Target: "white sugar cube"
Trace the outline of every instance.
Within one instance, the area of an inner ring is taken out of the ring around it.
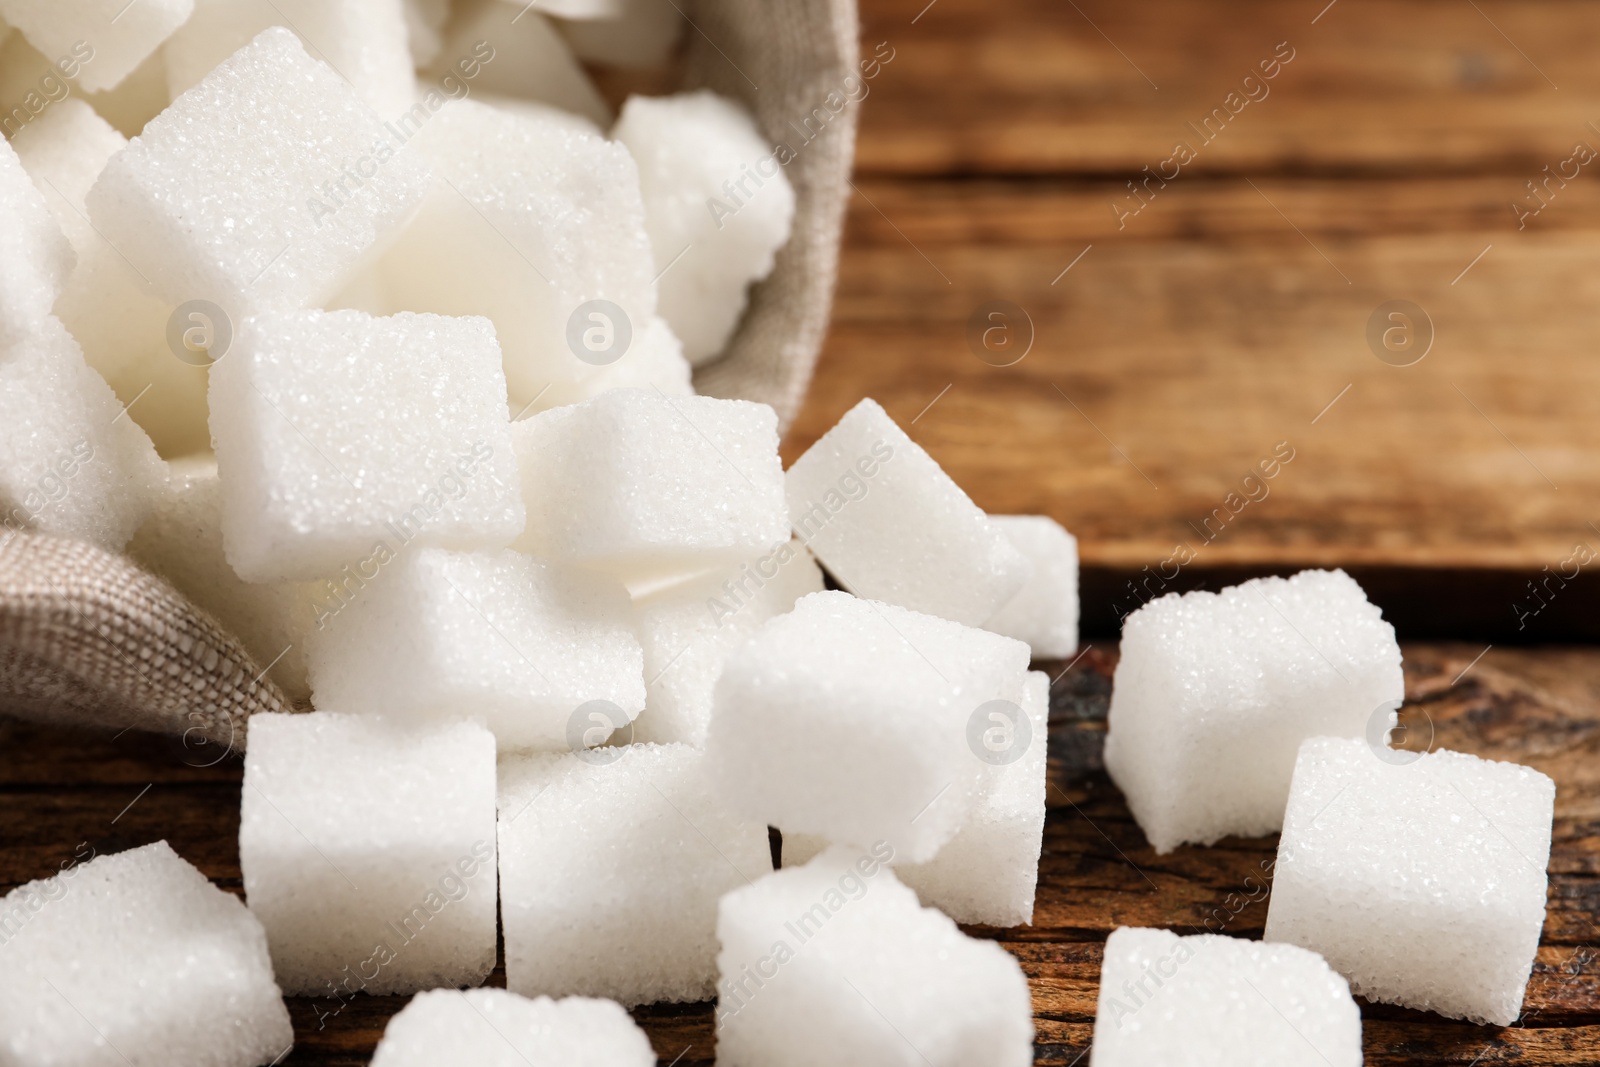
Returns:
[[[493,48],[493,59],[474,82],[474,89],[540,101],[583,116],[606,128],[613,118],[610,107],[544,14],[525,2],[514,6],[499,0],[456,0],[454,16],[449,24],[436,68],[461,56],[471,55],[477,42],[487,41]]]
[[[490,973],[496,957],[495,743],[484,728],[468,723],[405,729],[362,716],[323,711],[294,715],[258,714],[251,717],[242,796],[239,853],[248,905],[265,928],[279,982],[288,993],[319,997],[331,1011],[354,992],[410,992],[442,985],[477,985]]]
[[[504,354],[512,410],[536,409],[580,399],[583,384],[626,358],[656,312],[655,275],[636,168],[626,149],[564,121],[505,111],[474,99],[453,100],[423,121],[397,123],[440,176],[420,213],[378,266],[396,308],[487,317],[494,321]],[[484,71],[512,60],[500,54]]]
[[[598,19],[618,17],[622,12],[623,0],[533,0],[518,6],[531,7],[547,15],[564,17],[570,19]],[[517,0],[499,0],[503,3],[515,3]]]
[[[293,1045],[291,1022],[276,982],[261,924],[236,898],[218,888],[162,841],[99,858],[85,842],[54,877],[25,884],[0,899],[0,1062],[11,1064],[130,1064],[187,1063],[245,1067],[276,1061]]]
[[[435,549],[411,549],[397,556],[383,552],[319,586],[318,620],[308,639],[308,662],[316,706],[407,719],[477,718],[487,724],[502,746],[568,750],[570,724],[581,708],[592,701],[606,701],[630,720],[645,706],[641,648],[632,628],[631,607],[624,587],[603,575],[532,559],[512,551],[456,553]]]
[[[742,106],[707,89],[670,97],[630,96],[611,134],[631,151],[638,164],[649,232],[660,282],[659,311],[682,341],[687,359],[698,365],[722,352],[744,309],[749,285],[771,273],[777,251],[789,238],[796,198],[782,169],[780,156]]]
[[[163,47],[170,96],[174,98],[196,85],[217,66],[269,27],[284,26],[300,36],[309,53],[350,83],[362,101],[386,121],[395,118],[413,103],[414,73],[405,12],[406,0],[194,0],[194,13]]]
[[[595,63],[632,68],[656,67],[666,64],[683,35],[687,21],[681,9],[671,0],[620,0],[620,12],[613,16],[590,18],[555,18],[555,23],[578,58]]]
[[[712,996],[715,977],[717,898],[771,871],[767,827],[734,817],[714,794],[704,772],[702,754],[683,745],[630,745],[555,755],[507,756],[500,765],[500,876],[507,987],[515,992],[607,996],[628,1005],[658,1001],[698,1001]]]
[[[1020,1067],[1034,1062],[1032,1005],[1027,982],[1017,961],[999,945],[966,937],[947,916],[923,907],[886,865],[894,851],[881,843],[871,850],[835,847],[803,867],[774,873],[721,899],[716,930],[722,947],[718,957],[717,1053],[719,1062],[787,1067],[822,1064],[872,1064],[887,1067]]]
[[[1423,754],[1374,746],[1364,739],[1319,737],[1301,745],[1276,862],[1265,936],[1319,951],[1364,998],[1502,1026],[1512,1024],[1519,1012],[1544,923],[1555,786],[1549,777],[1531,768],[1444,750]]]
[[[1165,930],[1120,927],[1111,934],[1105,947],[1090,1064],[1094,1067],[1142,1067],[1153,1064],[1184,1064],[1193,1067],[1281,1067],[1287,1063],[1328,1067],[1360,1067],[1363,1061],[1360,1014],[1347,984],[1318,954],[1299,947],[1206,934],[1182,937]]]
[[[544,996],[532,1000],[502,989],[486,988],[463,991],[441,989],[420,993],[389,1021],[371,1062],[373,1067],[435,1067],[439,1064],[469,1062],[478,1067],[655,1067],[656,1058],[648,1038],[623,1008],[612,1001],[577,997],[554,1000]]]
[[[339,75],[309,55],[291,31],[275,26],[235,53],[146,126],[144,132],[109,162],[87,198],[96,228],[175,304],[203,298],[221,306],[238,326],[247,311],[308,306],[335,294],[351,274],[400,230],[426,191],[427,169],[384,125]]]
[[[681,344],[660,315],[651,317],[631,338],[626,352],[615,361],[597,368],[595,373],[577,380],[553,382],[534,407],[541,410],[594,398],[612,389],[641,389],[672,398],[695,395],[692,379],[692,367],[683,355]]]
[[[856,845],[888,840],[905,863],[925,862],[956,834],[990,782],[980,740],[996,700],[1020,705],[1028,663],[1028,649],[1018,641],[830,590],[801,598],[790,613],[768,621],[726,661],[717,684],[705,751],[714,776],[737,812],[770,825]]]
[[[191,15],[195,0],[75,0],[0,0],[0,15],[22,32],[32,46],[47,57],[72,55],[86,43],[91,50],[78,75],[78,84],[86,91],[106,90],[117,86],[163,43]]]
[[[730,570],[718,570],[635,600],[641,644],[644,650],[647,691],[645,710],[635,724],[635,741],[683,742],[701,749],[712,714],[713,690],[727,657],[769,619],[792,609],[796,599],[824,588],[820,570],[802,545],[792,542]]]
[[[242,323],[232,351],[211,370],[211,425],[223,488],[223,529],[229,560],[242,578],[253,581],[325,578],[368,556],[379,541],[469,549],[503,547],[524,525],[499,352],[492,326],[485,319],[409,314],[380,319],[354,311],[312,311],[259,314]]]
[[[86,365],[77,344],[55,318],[46,318],[39,333],[0,350],[0,532],[0,537],[9,537],[9,531],[29,529],[90,541],[115,551],[124,546],[146,516],[166,477],[164,468],[145,433],[126,416],[105,381]]]
[[[1261,578],[1214,593],[1171,594],[1148,603],[1124,620],[1120,661],[1116,669],[1104,755],[1107,767],[1155,850],[1163,854],[1186,842],[1210,844],[1227,835],[1260,836],[1280,829],[1299,742],[1312,735],[1363,737],[1376,716],[1386,718],[1404,697],[1400,652],[1392,629],[1356,583],[1342,571],[1304,571],[1290,579]]]
[[[601,568],[628,578],[644,573],[737,564],[774,549],[790,540],[775,414],[767,405],[706,397],[671,398],[646,390],[617,389],[580,404],[549,410],[514,424],[514,440],[521,466],[528,523],[516,547],[539,556]]]
[[[985,622],[985,628],[1028,643],[1035,658],[1044,659],[1068,659],[1077,652],[1079,611],[1078,588],[1078,559],[1076,539],[1054,520],[1043,516],[1017,515],[990,515],[990,520],[1033,565],[1032,576],[1022,589]]]
[[[921,447],[914,443],[874,400],[862,400],[790,467],[786,479],[791,520],[799,537],[843,586],[860,596],[978,627],[1022,588],[1032,571],[1028,561]]]
[[[926,906],[935,907],[958,922],[1010,927],[1032,922],[1046,808],[1049,675],[1033,671],[1027,676],[1020,708],[994,708],[980,727],[979,746],[993,782],[955,835],[933,859],[921,864],[897,866],[896,872]],[[786,847],[785,866],[791,864]]]
[[[40,191],[35,186],[10,143],[0,143],[0,210],[7,222],[0,230],[0,346],[11,344],[31,331],[38,330],[66,284],[77,257]]]

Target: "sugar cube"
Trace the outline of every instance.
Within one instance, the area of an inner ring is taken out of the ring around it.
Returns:
[[[1106,766],[1157,853],[1166,853],[1184,842],[1210,844],[1227,835],[1260,836],[1280,829],[1296,753],[1303,738],[1318,735],[1363,737],[1373,717],[1398,706],[1404,694],[1400,652],[1392,629],[1356,583],[1342,571],[1304,571],[1289,579],[1260,578],[1214,593],[1171,594],[1148,603],[1124,619],[1120,660],[1115,673],[1104,754]]]
[[[790,540],[775,414],[767,405],[706,397],[674,398],[639,389],[616,389],[581,404],[551,409],[513,425],[529,522],[516,547],[536,555],[604,569],[625,577],[697,566],[735,565],[772,550]]]
[[[682,38],[687,21],[682,11],[670,0],[621,0],[619,15],[598,18],[557,18],[553,20],[578,59],[595,63],[630,68],[658,67],[665,64]]]
[[[287,993],[319,997],[330,1011],[355,992],[392,993],[480,983],[494,966],[496,951],[495,743],[490,733],[473,723],[404,728],[362,716],[320,711],[293,715],[262,713],[251,717],[242,795],[239,853],[248,905],[264,926],[279,982]]]
[[[736,818],[715,796],[704,772],[702,754],[684,745],[637,744],[610,748],[590,748],[562,755],[540,754],[503,757],[500,768],[500,873],[507,988],[523,994],[576,994],[611,997],[626,1005],[658,1001],[698,1001],[712,996],[715,977],[717,898],[772,869],[765,825]]]
[[[1016,708],[1022,700],[1029,651],[1020,642],[912,611],[827,590],[800,598],[791,612],[768,621],[726,661],[716,687],[705,751],[714,777],[737,813],[789,831],[820,834],[837,843],[859,845],[888,840],[904,863],[926,862],[958,832],[990,781],[973,739],[988,727],[997,700]]]
[[[788,240],[795,209],[795,195],[780,165],[788,160],[772,148],[743,106],[706,89],[670,97],[630,96],[611,134],[630,150],[638,164],[649,234],[660,279],[660,312],[683,342],[685,356],[696,365],[721,353],[745,308],[748,286],[771,273],[777,251]]]
[[[21,337],[39,328],[50,312],[75,264],[75,253],[39,190],[35,187],[12,145],[0,141],[0,211],[8,221],[0,231],[0,346],[16,343]]]
[[[1360,1013],[1347,984],[1319,955],[1300,947],[1207,934],[1182,937],[1166,930],[1118,927],[1105,944],[1090,1067],[1141,1067],[1148,1064],[1185,1064],[1194,1067],[1280,1067],[1285,1064],[1316,1064],[1328,1067],[1361,1067],[1363,1057]]]
[[[450,14],[451,0],[404,0],[404,12],[409,44],[414,66],[420,68],[426,67],[437,58],[443,46],[442,34]]]
[[[162,840],[136,849],[97,857],[88,842],[78,846],[57,875],[20,886],[0,900],[0,1062],[11,1064],[128,1064],[187,1063],[242,1067],[277,1061],[293,1044],[291,1022],[274,976],[261,923],[235,897],[217,888]]]
[[[622,1007],[609,1000],[570,997],[555,1001],[547,997],[529,999],[502,989],[484,988],[464,991],[439,989],[420,993],[389,1021],[372,1060],[372,1067],[436,1067],[441,1063],[470,1062],[478,1067],[655,1067],[656,1057],[647,1037]]]
[[[397,233],[426,191],[427,168],[404,144],[396,145],[392,134],[338,74],[308,55],[292,31],[277,26],[262,33],[176,100],[108,164],[88,195],[89,214],[98,230],[175,304],[202,299],[218,304],[238,327],[248,311],[314,305],[341,289],[344,279]]]
[[[856,595],[979,627],[1024,586],[1031,572],[1029,562],[920,446],[914,443],[873,399],[863,399],[789,468],[786,480],[790,514],[796,532],[834,577]]]
[[[1544,923],[1555,786],[1549,777],[1531,768],[1444,750],[1422,754],[1374,746],[1364,739],[1317,737],[1300,746],[1276,861],[1265,936],[1321,952],[1364,998],[1502,1026],[1512,1024],[1519,1012]]]
[[[165,479],[165,471],[146,434],[125,415],[105,381],[85,364],[80,348],[56,318],[46,317],[39,332],[0,351],[0,527],[6,532],[27,529],[90,541],[115,552],[123,547],[144,519]]]
[[[1076,653],[1078,642],[1078,560],[1076,539],[1052,518],[1027,515],[990,515],[990,520],[1033,565],[1032,576],[1025,586],[986,621],[985,628],[1028,643],[1036,659],[1068,659]]]
[[[1034,1062],[1032,1004],[1027,982],[1017,961],[996,943],[966,937],[949,918],[920,904],[887,866],[894,850],[881,842],[869,850],[834,847],[803,867],[775,872],[722,898],[717,913],[718,958],[717,1053],[719,1062],[784,1067],[836,1063],[931,1067],[1019,1067]]]
[[[421,212],[378,266],[395,306],[406,310],[485,315],[494,321],[504,354],[510,402],[514,410],[548,407],[578,399],[581,386],[625,358],[656,312],[654,273],[635,164],[626,149],[567,121],[507,111],[476,100],[459,99],[437,111],[397,123],[439,176]],[[510,60],[500,55],[485,71]]]
[[[446,32],[439,60],[453,62],[456,57],[471,55],[477,42],[487,42],[493,50],[493,59],[475,81],[475,89],[540,101],[583,116],[606,128],[612,123],[612,110],[545,15],[527,3],[511,5],[499,0],[456,0],[456,10]]]
[[[231,352],[211,369],[211,426],[223,489],[223,532],[229,561],[247,581],[322,578],[370,555],[377,543],[394,541],[465,549],[502,547],[524,527],[499,350],[488,320],[407,313],[381,319],[353,310],[329,312],[312,310],[261,314],[242,323]]]
[[[682,346],[666,321],[658,315],[651,318],[632,337],[625,353],[613,362],[601,366],[592,375],[572,381],[553,381],[536,406],[541,410],[594,398],[612,389],[644,389],[671,398],[693,396],[692,367],[682,354]]]
[[[635,725],[635,741],[683,742],[702,749],[712,712],[713,692],[726,658],[769,619],[789,611],[800,597],[823,590],[822,574],[804,547],[794,541],[733,569],[714,571],[635,600],[647,684],[646,707]]]
[[[547,15],[564,17],[570,19],[601,19],[618,17],[622,12],[622,0],[532,0],[529,4],[519,5],[533,8]],[[513,3],[517,0],[501,0],[502,3]]]
[[[311,55],[329,66],[353,87],[358,97],[384,121],[394,119],[413,104],[414,74],[405,10],[409,0],[194,0],[194,13],[164,46],[167,81],[172,99],[193,87],[216,67],[270,26],[283,26],[297,33]]]
[[[78,55],[87,46],[77,83],[88,92],[116,87],[165,41],[191,14],[195,0],[142,0],[134,4],[124,0],[0,0],[0,15],[17,28],[40,53],[48,57]]]
[[[307,659],[316,706],[406,719],[479,718],[494,732],[501,746],[567,750],[573,717],[588,703],[601,700],[631,721],[645,705],[641,649],[632,627],[631,608],[625,589],[604,575],[532,559],[510,550],[464,554],[422,547],[395,555],[385,551],[323,586],[316,625],[308,637]]]
[[[926,863],[896,866],[896,874],[916,892],[923,905],[937,908],[957,922],[1011,927],[1032,922],[1046,808],[1049,676],[1039,671],[1027,674],[1021,707],[992,709],[982,726],[979,747],[993,782],[953,838]]]

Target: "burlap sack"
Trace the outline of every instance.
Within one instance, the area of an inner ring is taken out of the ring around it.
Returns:
[[[243,751],[250,714],[293,709],[236,638],[169,586],[124,558],[88,544],[0,530],[0,712],[26,718],[118,730],[130,727],[176,734],[209,761],[218,746]],[[700,0],[685,8],[690,20],[685,88],[708,87],[746,102],[772,142],[793,152],[783,167],[798,196],[794,230],[770,277],[753,289],[749,308],[724,355],[696,372],[696,388],[705,394],[768,402],[786,427],[800,405],[826,329],[853,153],[856,108],[831,109],[846,93],[845,79],[858,73],[855,0]]]

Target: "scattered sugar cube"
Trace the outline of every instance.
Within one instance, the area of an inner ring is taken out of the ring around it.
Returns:
[[[471,722],[405,729],[362,716],[321,711],[294,715],[259,713],[251,717],[242,796],[239,855],[248,905],[265,928],[279,982],[288,993],[325,998],[332,1006],[361,989],[373,993],[411,992],[441,986],[477,985],[490,973],[496,958],[495,743],[489,732]]]
[[[1299,947],[1206,934],[1182,937],[1165,930],[1119,927],[1105,945],[1091,1059],[1092,1067],[1143,1067],[1150,1064],[1183,1064],[1195,1067],[1277,1067],[1294,1064],[1358,1067],[1363,1063],[1361,1019],[1348,985],[1318,954]]]
[[[706,397],[671,398],[646,390],[617,389],[580,404],[553,409],[513,424],[529,521],[517,547],[535,555],[604,569],[625,577],[699,566],[734,565],[768,552],[790,541],[775,414],[767,405]]]
[[[604,575],[532,559],[509,550],[463,554],[424,548],[395,555],[385,551],[321,586],[317,622],[308,639],[307,656],[315,703],[321,707],[407,719],[478,718],[494,732],[501,746],[567,751],[572,718],[590,701],[605,701],[632,720],[645,706],[641,648],[632,628],[631,605],[622,586]]]
[[[1032,922],[1046,808],[1049,675],[1033,671],[1027,675],[1020,709],[991,711],[979,740],[990,760],[991,785],[955,835],[932,860],[920,864],[897,866],[896,872],[926,906],[937,908],[959,923],[1012,927]]]
[[[436,1067],[440,1064],[469,1062],[480,1067],[655,1067],[656,1057],[647,1037],[622,1007],[611,1001],[578,997],[529,999],[502,989],[484,988],[464,991],[439,989],[421,993],[389,1021],[372,1060],[372,1067]]]
[[[1276,862],[1264,937],[1317,950],[1364,998],[1502,1026],[1512,1024],[1519,1012],[1544,922],[1555,786],[1549,777],[1531,768],[1444,750],[1423,754],[1384,748],[1381,753],[1364,739],[1317,737],[1301,744]]]
[[[1032,1063],[1034,1032],[1029,988],[1018,962],[998,944],[966,937],[949,918],[920,904],[887,866],[894,851],[881,843],[869,850],[834,847],[804,867],[776,872],[724,896],[718,908],[717,934],[722,946],[718,958],[717,1054],[719,1062],[792,1067],[829,1063],[872,1064],[899,1067],[1018,1067]]]
[[[410,0],[194,0],[194,13],[163,48],[170,96],[174,98],[198,84],[207,74],[269,27],[282,26],[296,32],[311,55],[329,66],[353,87],[359,98],[385,121],[395,118],[413,104],[414,71],[405,10]]]
[[[609,127],[613,117],[610,107],[546,16],[526,3],[512,5],[499,0],[457,0],[436,68],[470,54],[480,41],[491,45],[493,58],[474,82],[474,89],[540,101],[589,118],[603,128]]]
[[[472,99],[459,99],[436,112],[396,123],[440,176],[420,213],[378,266],[397,308],[459,315],[482,314],[494,321],[502,347],[512,410],[539,409],[580,399],[582,385],[627,356],[656,312],[655,275],[636,168],[626,149],[565,120],[514,113]],[[482,68],[486,72],[512,60],[503,53]]]
[[[1022,588],[1032,571],[1028,561],[922,448],[914,443],[873,399],[862,400],[790,467],[786,477],[789,512],[797,534],[842,585],[858,595],[978,627]]]
[[[824,589],[821,572],[804,547],[794,541],[730,570],[720,570],[669,587],[635,601],[647,683],[646,708],[634,726],[635,741],[681,742],[703,749],[712,711],[714,688],[725,660],[767,620],[790,610],[800,597]]]
[[[120,550],[143,521],[166,477],[164,468],[145,433],[125,415],[105,381],[85,364],[80,349],[58,320],[48,316],[41,325],[41,332],[0,350],[0,527],[8,538],[12,530],[32,530],[90,541],[113,551]]]
[[[1215,593],[1171,594],[1150,602],[1125,619],[1108,720],[1104,762],[1157,853],[1165,853],[1186,842],[1210,844],[1227,835],[1260,836],[1280,829],[1296,753],[1303,738],[1318,735],[1363,737],[1375,714],[1384,716],[1404,698],[1401,656],[1393,630],[1355,582],[1342,571],[1305,571],[1289,579],[1261,578]]]
[[[400,143],[339,75],[308,55],[292,31],[274,26],[234,54],[147,125],[142,134],[110,161],[88,196],[90,216],[98,230],[175,304],[203,298],[220,305],[238,327],[247,311],[313,305],[339,291],[346,277],[396,234],[426,193],[427,167]]]
[[[88,46],[77,80],[82,89],[92,92],[116,87],[189,18],[195,0],[80,0],[0,0],[0,15],[22,32],[32,46],[47,57],[71,56]]]
[[[211,426],[223,489],[223,531],[229,562],[248,581],[325,578],[370,555],[379,541],[468,549],[500,547],[510,542],[524,526],[498,346],[488,320],[408,314],[379,319],[354,310],[327,312],[311,310],[257,315],[242,324],[230,353],[211,371]]]
[[[749,285],[771,273],[777,251],[788,241],[795,208],[795,195],[782,169],[780,157],[742,106],[707,89],[670,97],[629,97],[612,135],[630,150],[638,164],[647,224],[660,281],[660,312],[683,342],[685,356],[696,365],[722,352],[744,309]]]
[[[0,1062],[11,1064],[133,1064],[186,1063],[242,1067],[274,1062],[293,1045],[291,1022],[274,976],[262,926],[237,898],[216,887],[161,840],[132,850],[96,857],[90,844],[80,844],[56,876],[20,886],[0,900]]]
[[[40,329],[74,267],[76,258],[71,246],[45,200],[30,178],[12,145],[0,142],[0,211],[8,221],[0,231],[0,346],[13,344],[28,333]]]
[[[659,1001],[699,1001],[712,996],[716,975],[716,917],[718,897],[771,871],[768,835],[764,824],[738,820],[713,793],[699,752],[682,745],[632,745],[557,755],[505,756],[500,765],[499,821],[501,902],[507,985],[514,992],[606,996],[628,1005]]]
[[[1033,565],[1032,578],[984,624],[986,628],[1029,644],[1035,659],[1068,659],[1077,652],[1079,611],[1078,588],[1078,559],[1076,539],[1052,518],[1027,515],[990,515],[990,520]]]
[[[665,64],[682,38],[687,21],[682,11],[670,0],[621,0],[619,14],[611,17],[589,18],[557,18],[553,20],[578,59],[600,64],[630,68],[658,67]]]
[[[1018,641],[832,590],[802,597],[790,613],[770,620],[727,659],[717,684],[705,751],[714,778],[738,813],[794,832],[820,834],[835,842],[859,845],[888,841],[904,863],[924,863],[958,832],[991,780],[973,739],[988,727],[992,700],[1021,704],[1029,650]]]

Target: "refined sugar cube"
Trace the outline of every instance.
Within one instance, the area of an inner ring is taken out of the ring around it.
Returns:
[[[613,119],[611,108],[544,14],[528,3],[509,4],[501,0],[457,0],[437,67],[473,54],[475,46],[486,40],[492,47],[493,58],[475,80],[473,89],[542,102],[588,118],[605,129]]]
[[[199,83],[208,73],[270,26],[285,26],[300,35],[310,54],[323,62],[350,83],[362,101],[386,121],[395,118],[413,103],[414,73],[405,12],[408,0],[194,0],[194,13],[163,47],[169,92],[173,99]]]
[[[429,161],[439,178],[419,215],[378,266],[396,308],[488,317],[495,322],[503,353],[512,410],[549,407],[583,398],[583,384],[628,358],[656,311],[655,277],[636,168],[626,149],[564,121],[507,111],[465,98],[417,120],[397,123]],[[478,80],[512,60],[500,53]]]
[[[1288,1064],[1360,1067],[1363,1061],[1360,1014],[1347,984],[1318,954],[1295,946],[1206,934],[1182,937],[1165,930],[1120,927],[1111,934],[1105,947],[1090,1063],[1092,1067],[1131,1067],[1180,1063],[1197,1067],[1279,1067]]]
[[[824,589],[821,572],[804,547],[794,541],[731,570],[720,570],[683,582],[635,601],[647,685],[645,710],[635,724],[635,741],[683,742],[702,749],[712,712],[713,692],[725,660],[767,620],[790,610],[800,597]]]
[[[397,233],[426,193],[427,168],[331,68],[309,56],[292,31],[274,26],[230,57],[147,125],[142,134],[109,162],[88,196],[90,216],[98,230],[176,305],[201,298],[219,304],[238,327],[247,311],[314,305],[338,292],[347,277]]]
[[[88,247],[98,242],[84,212],[86,194],[108,160],[125,146],[127,141],[84,100],[72,96],[57,102],[14,134],[10,146],[80,259]]]
[[[1046,806],[1049,676],[1039,671],[1027,674],[1021,708],[992,710],[979,740],[990,763],[992,784],[955,835],[930,862],[896,867],[899,878],[915,891],[923,904],[940,910],[957,922],[1007,927],[1032,923]],[[791,863],[786,847],[784,865]]]
[[[638,161],[647,224],[660,280],[660,313],[673,327],[691,364],[705,362],[721,352],[744,310],[748,286],[771,273],[777,250],[788,240],[796,201],[777,154],[743,106],[707,90],[660,98],[633,96],[628,100],[612,133]]]
[[[22,885],[0,900],[0,1062],[11,1064],[134,1064],[185,1063],[245,1067],[277,1061],[294,1043],[291,1022],[274,976],[261,924],[235,897],[217,888],[162,841],[95,859],[92,845],[81,845],[57,876]]]
[[[987,767],[972,739],[975,723],[986,729],[994,700],[1021,704],[1029,650],[1018,641],[832,590],[800,598],[792,612],[772,619],[726,661],[716,687],[705,752],[714,777],[737,813],[770,825],[858,846],[888,841],[904,863],[926,862],[957,833],[990,783]]]
[[[706,397],[671,398],[646,390],[617,389],[580,404],[550,410],[513,425],[529,522],[516,547],[539,556],[601,568],[625,577],[697,566],[735,565],[774,549],[790,540],[775,413],[763,404]]]
[[[567,751],[571,722],[585,704],[602,700],[631,720],[645,704],[641,648],[632,626],[631,605],[624,587],[604,575],[532,559],[511,550],[459,554],[436,549],[414,549],[395,556],[383,552],[329,586],[308,641],[307,658],[316,706],[418,721],[470,717],[484,722],[503,746]]]
[[[0,141],[0,210],[7,222],[0,230],[0,346],[13,344],[30,332],[39,329],[66,283],[75,263],[75,254],[40,190],[35,187],[12,145]]]
[[[657,67],[667,63],[683,34],[687,21],[681,9],[671,0],[621,0],[621,12],[615,16],[594,18],[558,18],[554,21],[578,59],[601,64],[631,68]]]
[[[578,994],[610,997],[626,1005],[658,1001],[696,1001],[711,997],[716,976],[716,918],[718,897],[771,871],[768,835],[763,823],[738,820],[712,792],[699,751],[677,744],[598,748],[561,755],[538,754],[504,757],[500,767],[499,819],[501,907],[508,989],[525,994]]]
[[[9,537],[11,531],[28,529],[90,541],[113,551],[122,549],[144,519],[165,479],[165,471],[146,434],[125,415],[105,381],[86,365],[78,345],[55,318],[46,317],[38,333],[0,350],[0,539]]]
[[[556,1001],[546,997],[530,999],[502,989],[485,988],[462,991],[441,989],[420,993],[388,1023],[372,1060],[372,1067],[436,1067],[440,1064],[469,1062],[480,1067],[654,1067],[657,1059],[647,1037],[621,1006],[609,1000],[570,997]]]
[[[1018,1067],[1033,1063],[1032,1005],[1027,982],[1017,961],[996,943],[967,938],[949,918],[920,904],[887,866],[894,850],[881,844],[870,851],[836,846],[802,868],[775,872],[722,898],[717,914],[718,958],[717,1053],[719,1062],[790,1067],[828,1063],[890,1065],[897,1067]]]
[[[790,467],[787,476],[788,509],[797,534],[842,585],[858,595],[978,627],[1022,588],[1032,569],[1027,560],[921,447],[915,444],[874,400],[862,400]]]
[[[1068,659],[1077,652],[1079,608],[1077,540],[1058,523],[1047,517],[990,515],[990,520],[1033,565],[1032,576],[1025,586],[986,621],[985,628],[1028,643],[1036,659]]]
[[[369,555],[380,540],[467,549],[502,547],[518,535],[524,523],[498,347],[489,321],[409,314],[377,319],[358,311],[312,311],[261,314],[243,322],[233,350],[212,369],[210,398],[211,424],[223,487],[223,530],[229,560],[241,577],[251,581],[324,578]]]
[[[671,398],[693,396],[692,367],[682,354],[682,346],[663,318],[655,315],[632,337],[627,351],[614,362],[598,367],[594,373],[577,381],[553,382],[535,407],[541,409],[588,400],[612,389],[641,389]]]
[[[191,15],[195,0],[73,0],[0,0],[0,15],[22,32],[32,46],[47,57],[80,56],[83,60],[76,82],[83,90],[93,92],[117,87]]]
[[[1300,746],[1276,861],[1265,936],[1321,952],[1364,998],[1502,1026],[1512,1024],[1519,1012],[1544,922],[1555,786],[1549,777],[1531,768],[1444,750],[1424,754],[1376,749],[1365,739],[1317,737]]]
[[[1400,652],[1392,629],[1356,583],[1342,571],[1305,571],[1289,579],[1261,578],[1214,593],[1171,594],[1146,604],[1124,620],[1120,661],[1116,669],[1104,755],[1107,768],[1157,853],[1166,853],[1184,842],[1210,844],[1227,835],[1260,836],[1280,829],[1297,749],[1304,738],[1319,735],[1362,737],[1373,718],[1398,705],[1404,694]]]
[[[296,715],[260,714],[251,717],[241,806],[240,859],[248,905],[265,928],[278,980],[287,993],[325,998],[332,1008],[355,992],[392,993],[480,983],[494,966],[496,951],[495,743],[488,731],[468,722],[411,729],[364,717],[321,711]]]

